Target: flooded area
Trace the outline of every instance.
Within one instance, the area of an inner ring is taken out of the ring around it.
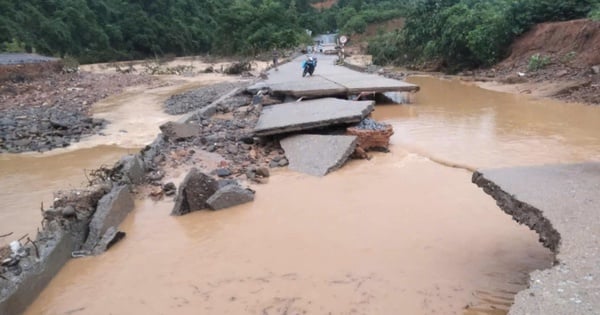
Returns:
[[[394,127],[393,143],[413,152],[438,160],[471,168],[484,168],[592,161],[600,161],[600,107],[564,103],[547,99],[535,99],[526,96],[490,91],[456,81],[442,80],[430,77],[411,77],[408,81],[421,86],[421,91],[416,96],[417,101],[415,105],[392,106],[378,106],[373,114],[374,118],[392,123]]]
[[[471,182],[471,169],[489,167],[589,161],[600,161],[600,108],[532,99],[522,96],[493,92],[456,82],[418,76],[409,81],[421,85],[415,104],[377,106],[374,118],[394,124],[391,153],[376,153],[370,161],[356,160],[322,179],[287,171],[275,171],[268,184],[252,186],[258,192],[253,203],[222,211],[200,211],[181,217],[168,216],[174,204],[168,199],[157,202],[146,199],[137,200],[136,209],[121,226],[128,237],[100,257],[70,260],[25,314],[486,314],[505,314],[511,305],[514,294],[527,286],[529,271],[551,267],[552,255],[537,242],[537,234],[517,224],[497,207],[494,201]],[[64,170],[36,170],[37,182],[23,179],[20,185],[35,190],[34,184],[56,181],[62,189],[71,183],[55,176],[82,173],[74,163]],[[26,176],[27,155],[20,159],[0,160],[0,169],[21,170]],[[87,149],[70,152],[78,159],[97,166],[104,163]],[[2,173],[2,186],[16,186],[18,180],[9,180]],[[3,191],[2,204],[12,197],[18,208],[20,199]],[[182,169],[174,183],[179,183],[186,173]],[[39,221],[37,208],[30,214]]]
[[[66,189],[80,188],[87,184],[86,174],[91,170],[103,165],[113,165],[121,156],[139,151],[139,149],[128,149],[115,146],[103,146],[73,151],[57,150],[50,153],[5,154],[0,155],[0,203],[3,207],[0,211],[0,235],[12,233],[15,238],[20,238],[27,234],[34,239],[42,218],[40,209],[42,202],[46,209],[53,203],[53,192]],[[4,238],[0,240],[0,245],[4,245],[9,242],[10,238]]]

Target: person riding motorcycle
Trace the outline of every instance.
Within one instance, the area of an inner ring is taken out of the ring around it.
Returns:
[[[302,74],[303,77],[309,74],[312,76],[316,67],[317,63],[317,59],[315,57],[311,56],[310,56],[305,60],[303,61],[302,66],[303,71]]]

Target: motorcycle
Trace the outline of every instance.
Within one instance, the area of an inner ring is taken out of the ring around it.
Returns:
[[[310,57],[302,63],[302,67],[303,71],[302,73],[302,77],[305,77],[308,73],[311,77],[312,76],[316,67],[317,63],[317,62],[316,58],[312,57]]]

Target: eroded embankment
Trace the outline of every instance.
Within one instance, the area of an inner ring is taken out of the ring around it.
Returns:
[[[496,200],[497,205],[506,213],[511,216],[514,220],[520,224],[525,224],[531,229],[537,232],[540,238],[540,242],[546,247],[556,254],[560,243],[560,234],[554,228],[551,223],[543,214],[540,210],[528,204],[517,199],[512,195],[503,190],[496,184],[492,181],[486,179],[482,173],[475,171],[472,178],[472,182],[482,189]]]
[[[518,222],[526,225],[539,234],[541,242],[555,253],[555,266],[551,269],[534,271],[531,275],[529,288],[518,293],[509,314],[599,314],[600,306],[600,210],[600,195],[600,163],[583,163],[510,168],[476,171],[471,180],[497,201],[498,206]]]

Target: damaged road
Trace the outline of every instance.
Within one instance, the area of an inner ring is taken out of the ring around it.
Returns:
[[[575,164],[552,165],[483,170],[474,173],[472,181],[497,201],[498,206],[518,222],[526,225],[539,234],[541,242],[555,253],[556,260],[554,268],[532,272],[529,288],[518,293],[509,314],[596,314],[600,307],[600,163]]]

